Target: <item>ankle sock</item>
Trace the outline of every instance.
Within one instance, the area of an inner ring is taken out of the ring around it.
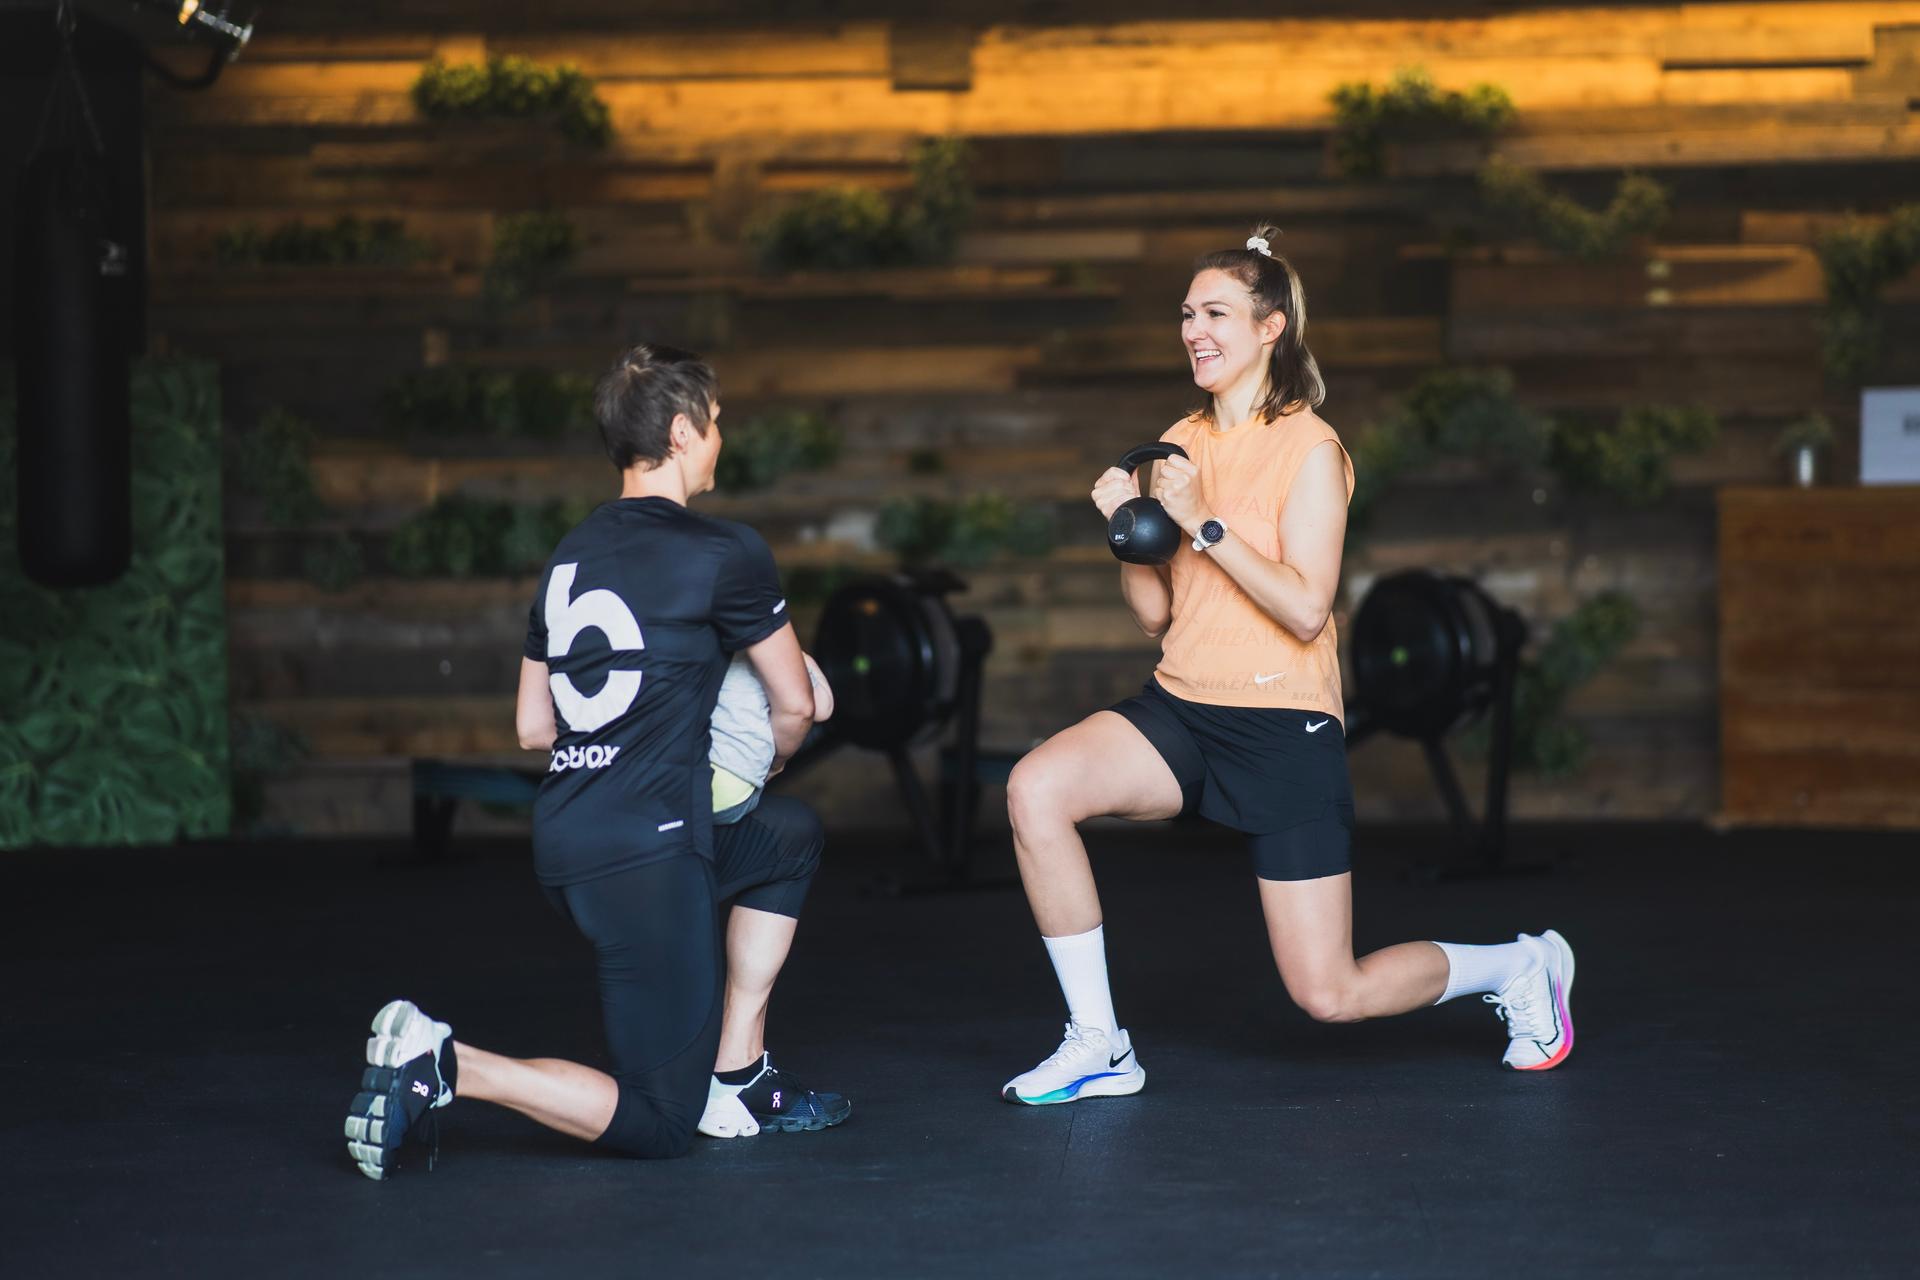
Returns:
[[[1449,971],[1446,988],[1435,1004],[1442,1003],[1463,995],[1497,992],[1537,962],[1535,952],[1527,942],[1516,942],[1488,945],[1471,945],[1443,942],[1434,943],[1447,956]]]
[[[762,1058],[737,1069],[723,1072],[717,1071],[713,1073],[714,1079],[721,1084],[737,1090],[751,1083],[766,1068],[768,1055],[763,1053]]]

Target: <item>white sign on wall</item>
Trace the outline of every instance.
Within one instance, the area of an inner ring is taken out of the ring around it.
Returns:
[[[1862,392],[1861,422],[1861,483],[1866,484],[1920,484],[1920,387],[1868,388]]]

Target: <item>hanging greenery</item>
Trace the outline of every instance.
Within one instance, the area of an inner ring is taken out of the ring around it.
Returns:
[[[235,501],[255,503],[270,523],[283,527],[300,527],[319,517],[325,509],[315,489],[310,463],[316,434],[311,424],[279,406],[266,411],[252,429],[231,431],[226,436],[225,467],[227,491]]]
[[[408,235],[402,220],[387,218],[368,221],[345,215],[330,224],[310,225],[300,221],[287,222],[267,232],[251,222],[222,231],[215,240],[214,255],[218,264],[230,266],[283,265],[318,266],[408,266],[433,257],[436,249],[431,242]]]
[[[513,302],[549,284],[575,259],[581,242],[577,228],[565,215],[554,212],[536,211],[500,216],[495,225],[491,255],[483,275],[483,286],[489,299],[497,303]]]
[[[1513,728],[1513,768],[1548,779],[1568,777],[1586,763],[1590,746],[1588,736],[1579,726],[1564,719],[1565,705],[1571,695],[1620,654],[1638,632],[1641,613],[1630,597],[1620,592],[1604,592],[1580,604],[1572,613],[1559,620],[1529,656],[1523,659],[1516,674]],[[1468,750],[1484,753],[1491,743],[1491,722],[1483,717],[1462,738]]]
[[[1366,529],[1382,494],[1406,473],[1446,457],[1472,460],[1512,474],[1545,465],[1562,485],[1573,491],[1605,494],[1637,506],[1660,499],[1669,490],[1672,458],[1707,448],[1718,438],[1718,420],[1708,409],[1686,406],[1630,406],[1611,421],[1578,414],[1556,419],[1529,410],[1517,400],[1511,375],[1503,369],[1441,368],[1422,376],[1387,416],[1359,436],[1353,450],[1357,486],[1348,510],[1349,548]]]
[[[336,531],[308,543],[302,553],[302,577],[323,591],[336,593],[347,589],[364,579],[366,572],[366,555],[360,540],[347,531]]]
[[[909,160],[913,192],[899,214],[900,234],[911,261],[935,263],[950,261],[973,211],[975,199],[970,169],[970,149],[963,139],[949,137],[924,140],[916,146]]]
[[[0,847],[158,843],[226,834],[230,811],[218,370],[204,361],[141,361],[132,381],[134,554],[129,570],[115,584],[54,592],[29,581],[10,551],[0,563],[0,609],[8,623],[0,642]],[[16,473],[17,439],[11,376],[0,376],[0,472]],[[16,543],[16,485],[0,484],[0,538],[10,550]]]
[[[453,494],[442,498],[401,526],[389,542],[386,553],[387,567],[398,576],[464,578],[514,576],[540,571],[560,539],[591,512],[595,504],[584,500],[556,500],[535,504],[519,504]]]
[[[1920,267],[1920,203],[1896,207],[1881,225],[1855,220],[1820,237],[1816,247],[1825,279],[1826,305],[1819,322],[1824,364],[1830,377],[1838,383],[1859,383],[1869,377],[1879,362],[1885,339],[1882,295],[1886,287]]]
[[[1605,211],[1595,212],[1551,188],[1536,174],[1495,156],[1480,171],[1477,182],[1484,205],[1516,229],[1535,238],[1550,249],[1586,261],[1602,261],[1620,254],[1635,238],[1648,236],[1665,222],[1671,209],[1668,189],[1646,175],[1626,174],[1621,178]]]
[[[553,120],[565,137],[587,146],[604,147],[612,137],[610,113],[593,80],[570,64],[546,65],[515,55],[490,55],[483,64],[449,65],[437,57],[425,64],[412,89],[413,101],[422,114],[435,119],[545,118]]]
[[[266,786],[272,778],[284,773],[310,754],[310,747],[301,735],[257,714],[241,713],[230,717],[229,737],[231,743],[233,824],[238,831],[258,831],[266,811]]]
[[[1337,174],[1352,178],[1374,178],[1384,174],[1388,142],[1422,141],[1450,138],[1485,139],[1511,126],[1517,114],[1506,90],[1484,82],[1465,92],[1439,90],[1423,67],[1401,69],[1383,89],[1364,81],[1339,84],[1328,97],[1334,111],[1333,164]]]
[[[1563,719],[1564,706],[1571,694],[1617,656],[1638,631],[1640,612],[1631,598],[1620,592],[1607,592],[1583,602],[1573,613],[1561,619],[1517,673],[1514,710],[1514,767],[1546,777],[1564,777],[1578,770],[1585,762],[1590,744],[1580,727]]]
[[[910,161],[913,184],[908,196],[897,202],[874,188],[836,187],[806,194],[755,223],[747,234],[762,269],[771,272],[806,270],[846,270],[931,264],[950,261],[972,212],[974,196],[969,170],[969,148],[960,138],[930,139],[917,144]]]
[[[584,375],[533,368],[501,369],[461,366],[442,366],[405,373],[381,394],[382,419],[394,434],[402,437],[453,438],[477,437],[547,439],[590,434],[595,428],[592,401],[594,379]]]
[[[1575,416],[1560,421],[1522,407],[1506,370],[1442,368],[1423,376],[1386,417],[1358,439],[1353,451],[1357,486],[1349,509],[1348,548],[1350,554],[1384,493],[1403,474],[1446,458],[1472,459],[1521,480],[1544,465],[1568,489],[1606,494],[1637,506],[1655,502],[1670,488],[1670,463],[1675,454],[1702,449],[1717,439],[1718,422],[1709,411],[1693,407],[1633,406],[1610,422]],[[1515,708],[1515,767],[1552,776],[1572,772],[1584,759],[1585,739],[1578,729],[1558,720],[1568,695],[1617,653],[1638,629],[1638,611],[1629,597],[1609,592],[1587,602],[1561,622],[1520,669]]]
[[[1356,488],[1349,507],[1348,536],[1350,546],[1367,526],[1381,496],[1401,475],[1445,457],[1474,458],[1506,471],[1535,467],[1547,456],[1553,421],[1523,406],[1516,397],[1512,375],[1504,369],[1446,368],[1431,371],[1416,382],[1386,417],[1360,436],[1354,450]]]
[[[1665,495],[1671,484],[1671,459],[1678,454],[1699,452],[1718,440],[1719,422],[1711,411],[1699,406],[1630,406],[1611,422],[1575,416],[1555,423],[1548,460],[1554,472],[1570,489],[1607,494],[1636,506],[1649,505]]]
[[[815,412],[794,410],[758,416],[739,428],[727,429],[715,473],[716,487],[723,492],[743,492],[766,488],[787,473],[828,468],[838,459],[842,446],[842,431],[829,420]]]
[[[821,604],[836,590],[847,583],[872,572],[856,566],[833,565],[829,566],[799,566],[783,571],[783,586],[789,606],[796,609],[810,608]]]
[[[972,494],[957,503],[934,498],[918,497],[889,502],[879,513],[875,531],[876,541],[910,567],[933,563],[956,567],[976,566],[1004,553],[1026,557],[1045,556],[1054,543],[1054,527],[1051,512],[1028,505],[1018,505],[1002,494]]]

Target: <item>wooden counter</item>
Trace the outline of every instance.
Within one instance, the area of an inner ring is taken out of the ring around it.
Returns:
[[[1741,824],[1920,828],[1920,486],[1858,488],[1727,488],[1719,493],[1719,666],[1723,821]]]

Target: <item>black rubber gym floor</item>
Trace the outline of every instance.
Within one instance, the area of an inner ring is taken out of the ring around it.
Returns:
[[[879,899],[861,888],[894,861],[886,838],[837,840],[773,1009],[772,1045],[802,1080],[853,1095],[856,1114],[837,1131],[700,1144],[687,1160],[647,1164],[605,1156],[478,1103],[445,1111],[440,1162],[376,1185],[352,1170],[339,1132],[372,1013],[404,994],[484,1048],[599,1060],[591,956],[533,889],[521,845],[469,843],[438,869],[378,866],[379,846],[301,843],[9,857],[1,1079],[7,1104],[0,1268],[9,1277],[138,1275],[1291,1276],[1913,1276],[1920,1144],[1911,1080],[1920,1049],[1911,971],[1920,862],[1912,835],[1714,834],[1688,827],[1519,827],[1516,847],[1563,860],[1548,876],[1429,886],[1397,874],[1430,833],[1363,831],[1356,924],[1362,948],[1413,937],[1492,941],[1554,925],[1578,948],[1577,1050],[1564,1068],[1534,1076],[1500,1071],[1501,1025],[1475,999],[1359,1027],[1318,1026],[1290,1006],[1267,957],[1250,875],[1232,844],[1186,830],[1093,832],[1120,1008],[1150,1076],[1141,1096],[1030,1110],[999,1102],[996,1086],[1052,1050],[1063,1016],[1044,955],[1016,891]]]

